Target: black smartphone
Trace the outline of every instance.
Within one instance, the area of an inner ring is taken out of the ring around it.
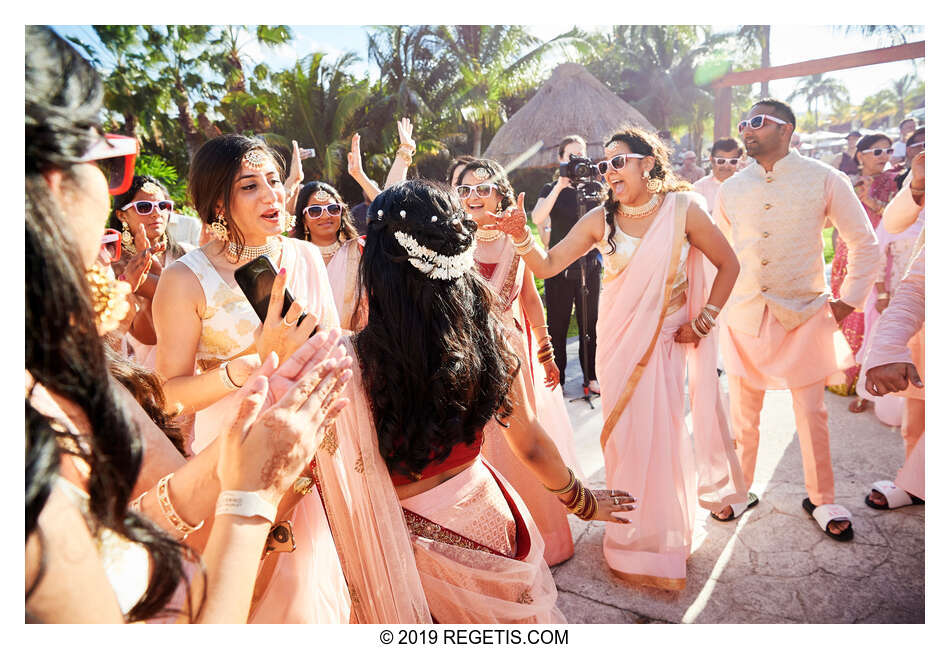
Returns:
[[[234,272],[235,279],[263,324],[266,318],[273,284],[277,275],[277,271],[271,261],[266,255],[263,255],[238,268]],[[281,316],[285,316],[294,301],[293,295],[285,287]],[[301,314],[298,324],[302,321],[306,314]],[[316,332],[316,327],[311,335]]]

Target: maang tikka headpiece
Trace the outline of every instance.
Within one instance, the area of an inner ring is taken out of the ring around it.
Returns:
[[[146,181],[139,190],[147,194],[156,195],[163,195],[164,193],[160,187],[156,184],[150,181]]]
[[[321,202],[329,202],[332,200],[332,196],[329,193],[322,189],[314,194],[314,199]]]
[[[489,171],[483,167],[478,167],[473,171],[474,177],[480,181],[484,181],[486,179],[491,175]]]
[[[244,154],[243,160],[247,167],[255,171],[260,171],[266,166],[269,156],[259,149],[253,149]]]
[[[608,144],[605,148],[605,154],[609,155],[613,155],[618,149],[621,142],[618,140],[614,140]]]

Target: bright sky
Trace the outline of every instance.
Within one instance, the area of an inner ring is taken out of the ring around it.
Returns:
[[[264,49],[252,41],[246,48],[247,54],[256,61],[264,61],[274,68],[286,68],[298,58],[320,49],[333,57],[347,51],[354,51],[362,60],[352,68],[354,73],[367,73],[370,69],[366,62],[367,50],[367,28],[359,25],[315,26],[292,26],[295,37],[294,43],[275,50]],[[773,66],[884,47],[886,42],[865,38],[856,33],[845,35],[844,30],[826,26],[772,25],[771,58]],[[890,85],[891,81],[914,71],[914,62],[902,61],[828,73],[832,77],[840,80],[848,87],[854,104]],[[797,83],[796,78],[770,82],[770,94],[785,100],[794,90]],[[573,25],[530,25],[531,31],[540,38],[548,39],[569,30]],[[88,42],[98,42],[89,26],[65,26],[56,28],[63,34],[78,36]],[[924,60],[916,60],[916,74],[924,79]],[[806,105],[801,99],[792,104],[796,111],[806,111]],[[714,25],[716,31],[734,29],[736,25]],[[606,30],[605,26],[581,25],[586,30]],[[924,40],[926,33],[922,32],[909,40]]]

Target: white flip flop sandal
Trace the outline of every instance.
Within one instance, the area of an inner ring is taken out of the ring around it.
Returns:
[[[923,504],[923,500],[905,491],[896,485],[893,481],[887,480],[882,480],[873,483],[871,487],[873,491],[877,491],[885,498],[887,505],[881,505],[872,501],[869,494],[865,499],[865,504],[872,508],[882,510],[891,510],[906,506],[918,504]]]
[[[812,515],[817,522],[824,533],[837,541],[849,541],[853,539],[853,524],[850,513],[845,507],[835,504],[827,504],[816,507],[809,498],[805,498],[802,502],[803,509]],[[839,534],[831,533],[828,528],[831,521],[846,521],[852,524],[847,529]]]

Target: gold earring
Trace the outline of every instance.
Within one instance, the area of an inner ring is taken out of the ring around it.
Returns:
[[[121,243],[123,248],[124,249],[131,254],[135,254],[137,252],[134,244],[134,238],[130,230],[127,222],[123,221],[122,224]]]
[[[284,212],[283,226],[282,230],[286,232],[293,230],[296,224],[297,218],[295,213]]]
[[[229,242],[229,235],[227,227],[227,223],[222,214],[218,213],[216,217],[216,220],[209,226],[212,236],[222,242]]]
[[[128,313],[129,304],[125,297],[131,292],[131,286],[126,282],[111,279],[102,267],[94,266],[87,270],[85,276],[89,287],[96,318],[96,323],[100,334],[104,334],[115,329]]]
[[[662,181],[656,178],[651,178],[646,184],[647,191],[651,193],[657,193],[661,190],[662,186]]]

